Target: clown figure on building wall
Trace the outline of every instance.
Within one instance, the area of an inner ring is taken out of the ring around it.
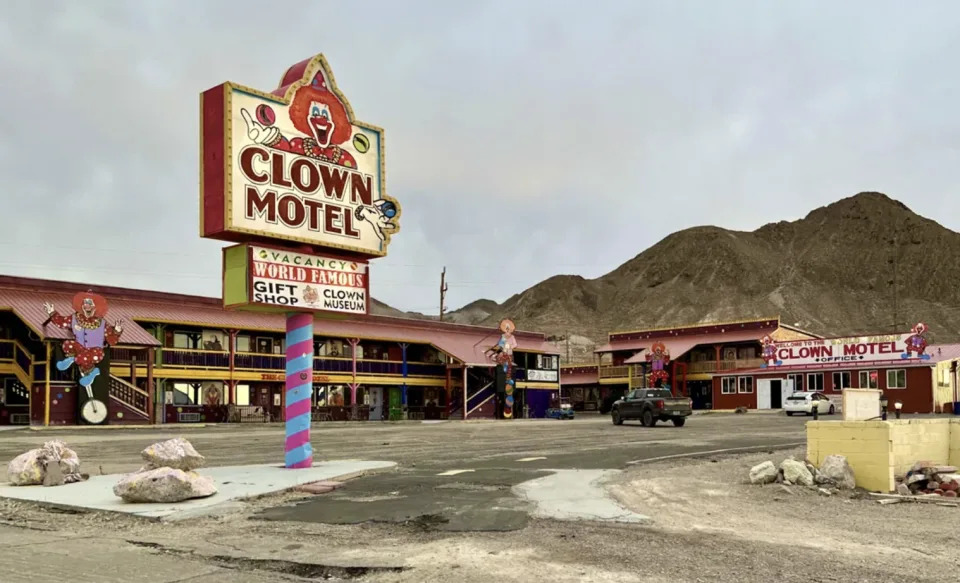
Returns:
[[[67,370],[71,365],[76,364],[82,375],[79,382],[81,386],[88,386],[100,372],[98,366],[104,357],[104,345],[111,346],[118,342],[123,330],[120,319],[111,326],[106,323],[107,304],[105,298],[96,294],[86,292],[75,294],[72,303],[74,313],[70,315],[59,315],[51,303],[45,303],[44,308],[51,323],[60,328],[72,331],[74,338],[70,340],[64,340],[62,347],[65,358],[57,363],[57,368],[62,371]]]
[[[927,346],[927,341],[924,335],[927,330],[927,326],[923,323],[919,323],[913,327],[911,335],[905,339],[905,351],[901,354],[901,358],[906,359],[913,357],[924,359],[926,360],[932,357],[924,352]]]
[[[761,353],[763,362],[761,366],[763,368],[770,366],[777,366],[782,365],[782,361],[777,359],[777,346],[769,335],[765,335],[761,341],[762,346]]]

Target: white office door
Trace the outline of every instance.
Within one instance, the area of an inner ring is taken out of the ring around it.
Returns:
[[[783,391],[781,392],[784,400],[795,392],[794,381],[791,379],[784,379],[782,382]]]
[[[771,383],[770,379],[757,379],[757,409],[771,409]]]

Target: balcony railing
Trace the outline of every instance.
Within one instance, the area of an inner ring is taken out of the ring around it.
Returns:
[[[230,365],[229,352],[167,348],[162,351],[163,366],[219,369],[228,369]],[[234,359],[234,369],[239,370],[261,370],[284,371],[286,366],[285,355],[247,353],[237,352]],[[357,359],[357,374],[378,374],[399,376],[403,374],[403,363],[399,361],[391,361],[367,359]],[[314,358],[313,371],[323,373],[351,373],[353,369],[352,358],[323,356]],[[414,362],[407,362],[407,371],[409,376],[444,376],[447,370],[443,364],[433,364]]]
[[[687,366],[687,370],[688,374],[716,373],[724,371],[740,369],[759,368],[763,364],[763,360],[759,358],[753,358],[749,359],[723,360],[718,362],[714,360],[708,361],[691,362]]]
[[[600,379],[609,378],[628,378],[631,374],[631,366],[627,365],[621,366],[603,366],[599,367],[598,376]]]
[[[0,340],[0,362],[9,362],[13,363],[17,366],[24,377],[29,378],[33,371],[33,357],[22,344],[15,340]]]

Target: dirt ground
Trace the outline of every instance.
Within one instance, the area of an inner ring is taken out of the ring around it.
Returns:
[[[631,509],[653,518],[648,526],[534,520],[522,531],[502,533],[447,533],[432,528],[429,521],[345,526],[258,520],[258,510],[297,501],[302,495],[285,494],[253,501],[228,515],[165,524],[112,514],[64,514],[8,501],[0,501],[0,547],[17,536],[55,535],[60,546],[73,539],[94,540],[105,548],[121,549],[132,565],[148,560],[176,561],[185,570],[183,579],[151,579],[146,572],[129,581],[228,581],[240,582],[342,580],[382,582],[594,581],[598,582],[753,581],[897,581],[940,582],[956,580],[960,565],[960,509],[918,504],[882,506],[873,501],[842,495],[828,497],[797,488],[788,493],[778,485],[752,486],[745,482],[749,467],[769,458],[777,462],[795,451],[775,454],[755,454],[633,465],[608,486],[612,496]],[[88,573],[74,573],[69,581],[116,581]],[[212,568],[206,575],[188,576],[200,568]],[[29,580],[5,577],[0,573],[0,581]]]

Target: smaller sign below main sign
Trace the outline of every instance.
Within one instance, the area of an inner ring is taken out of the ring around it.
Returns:
[[[558,382],[558,372],[555,370],[538,370],[532,369],[527,371],[527,381],[552,382]]]
[[[297,252],[256,245],[240,245],[224,249],[224,303],[226,307],[255,306],[270,310],[302,310],[364,315],[369,311],[369,294],[368,263],[309,253]]]

